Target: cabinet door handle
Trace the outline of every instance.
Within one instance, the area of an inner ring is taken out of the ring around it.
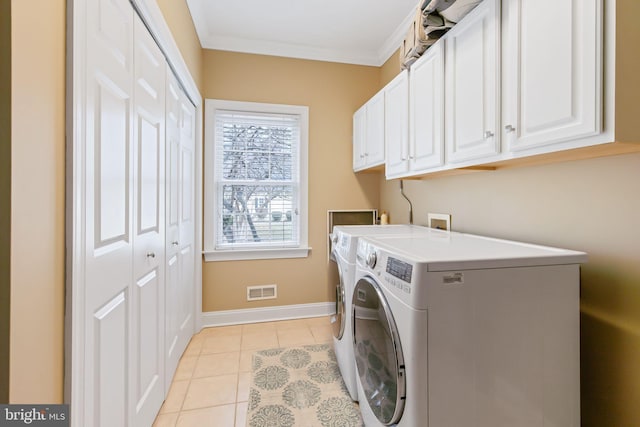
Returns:
[[[156,256],[154,252],[148,252],[146,255],[147,258],[155,258],[155,256]]]
[[[510,133],[515,131],[515,127],[511,125],[506,125],[505,128],[506,132]]]
[[[177,241],[173,241],[172,244],[174,246],[178,246],[179,242]]]
[[[485,131],[484,136],[485,139],[488,139],[494,136],[494,133],[490,131]]]
[[[365,153],[364,155],[366,158],[369,154],[370,153]]]
[[[415,159],[414,158],[414,156],[410,155],[409,158],[411,160]]]

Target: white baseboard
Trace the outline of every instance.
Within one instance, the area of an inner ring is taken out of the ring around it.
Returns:
[[[273,321],[296,319],[312,317],[328,316],[335,313],[335,302],[324,302],[318,303],[278,306],[249,309],[231,310],[208,312],[202,312],[201,323],[202,327],[209,327]]]

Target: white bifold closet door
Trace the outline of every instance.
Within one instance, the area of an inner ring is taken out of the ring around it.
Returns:
[[[73,242],[82,242],[73,250],[82,252],[84,259],[82,283],[73,285],[84,286],[82,359],[73,361],[72,373],[82,378],[81,402],[71,402],[82,406],[72,425],[93,426],[151,426],[164,399],[167,385],[171,380],[167,364],[176,363],[167,358],[168,338],[166,317],[175,316],[177,329],[172,357],[178,359],[193,331],[193,209],[193,107],[182,91],[178,90],[178,170],[179,202],[178,225],[187,224],[184,238],[180,227],[175,252],[164,253],[169,243],[165,232],[171,209],[167,207],[166,168],[165,156],[172,150],[166,142],[166,93],[168,68],[163,54],[127,0],[93,0],[86,3],[86,60],[83,104],[84,130],[79,161],[84,164],[82,180],[82,205],[73,207],[73,216],[79,215],[84,225]],[[165,278],[166,261],[178,253],[179,288],[176,295],[169,294]],[[190,132],[192,141],[183,145],[182,134]],[[166,298],[179,307],[165,306]]]
[[[194,328],[194,271],[195,267],[194,240],[194,202],[195,108],[187,97],[173,74],[168,72],[167,84],[166,115],[166,161],[167,165],[166,214],[166,373],[167,381],[165,385],[167,392],[181,356],[191,338]]]
[[[165,379],[164,353],[165,291],[164,257],[165,241],[165,105],[166,65],[165,58],[140,19],[134,15],[134,99],[133,200],[133,263],[131,348],[133,368],[129,378],[134,427],[151,425],[164,399],[165,393],[164,383]]]
[[[135,144],[132,124],[134,63],[132,38],[134,29],[134,15],[128,0],[98,0],[87,3],[86,44],[86,96],[84,102],[86,128],[84,134],[85,148],[84,209],[85,232],[78,238],[85,244],[85,289],[83,359],[84,384],[82,420],[73,421],[75,425],[100,426],[129,426],[129,382],[131,371],[131,334],[133,303],[133,211],[134,175],[133,148]]]

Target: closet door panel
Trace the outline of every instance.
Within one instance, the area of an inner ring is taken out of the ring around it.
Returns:
[[[196,290],[194,277],[196,258],[194,247],[195,243],[195,148],[195,107],[182,91],[180,100],[181,108],[180,151],[180,192],[181,206],[179,218],[180,239],[179,243],[181,272],[180,285],[179,337],[179,344],[180,354],[184,351],[193,333],[195,322],[194,316],[195,302],[194,298]]]
[[[166,375],[168,380],[173,377],[179,360],[194,332],[194,299],[195,291],[194,272],[196,259],[194,251],[195,231],[194,225],[195,205],[194,169],[195,165],[195,108],[179,85],[174,75],[168,69],[166,115],[167,119],[166,126],[167,179],[166,228],[167,232],[166,247],[166,341],[165,347],[166,361]]]
[[[129,2],[124,0],[94,0],[89,6],[87,17],[88,23],[92,24],[89,31],[93,30],[97,43],[87,50],[89,54],[95,54],[106,63],[119,64],[118,67],[131,71],[133,67],[132,48],[133,27],[132,25],[133,13]],[[105,73],[111,75],[106,69]]]
[[[100,76],[97,82],[95,117],[96,136],[92,152],[94,159],[94,195],[96,234],[95,247],[103,248],[105,253],[111,250],[107,248],[115,243],[123,243],[130,240],[130,230],[129,225],[130,215],[130,129],[129,116],[131,100],[128,94],[116,86],[113,81],[109,81]]]
[[[151,425],[164,399],[165,392],[164,349],[165,329],[164,325],[165,271],[164,255],[165,235],[165,77],[166,63],[160,50],[137,15],[135,21],[134,46],[135,81],[134,88],[134,131],[135,139],[134,162],[135,175],[134,192],[135,207],[134,224],[134,256],[133,261],[135,286],[133,294],[132,357],[135,368],[131,377],[133,420],[134,425]]]
[[[135,397],[137,415],[141,413],[145,405],[154,405],[152,400],[158,389],[162,390],[160,404],[164,398],[163,382],[164,376],[162,371],[163,365],[162,354],[157,352],[161,342],[161,334],[157,333],[158,323],[163,317],[161,310],[162,294],[163,288],[158,269],[154,269],[136,282],[134,298],[138,305],[133,309],[136,328],[133,335],[137,337],[133,350],[137,354],[136,361],[133,392]],[[150,411],[154,418],[156,414]]]
[[[87,401],[90,407],[94,408],[85,425],[92,425],[98,427],[105,427],[118,425],[129,426],[127,406],[123,398],[127,389],[128,355],[127,339],[129,335],[128,330],[129,325],[128,316],[129,311],[127,294],[124,290],[95,312],[92,321],[88,326],[95,338],[95,372],[98,379],[95,389],[89,394],[93,397],[93,401]]]
[[[82,319],[82,388],[83,407],[77,424],[104,427],[116,425],[130,426],[130,406],[128,388],[129,376],[133,370],[130,361],[131,298],[133,241],[133,124],[131,118],[133,103],[133,11],[127,0],[94,0],[86,4],[85,62],[82,74],[85,79],[81,101],[83,124],[81,152],[76,154],[83,166],[80,205],[73,208],[83,226],[81,254],[84,258],[83,273],[83,313],[78,314]]]
[[[183,349],[179,348],[179,311],[181,295],[180,282],[180,276],[181,272],[179,215],[181,210],[180,183],[180,131],[181,121],[180,88],[176,77],[167,69],[166,113],[166,245],[166,290],[165,319],[166,329],[165,333],[166,341],[165,345],[166,379],[165,389],[168,393],[170,382],[174,375]]]

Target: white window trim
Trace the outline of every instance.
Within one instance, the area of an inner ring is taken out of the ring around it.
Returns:
[[[307,257],[311,249],[308,245],[308,132],[309,126],[307,106],[303,106],[234,101],[211,99],[205,99],[205,132],[204,167],[205,182],[204,189],[204,248],[203,252],[205,261],[219,261],[294,258],[302,258]],[[215,196],[214,180],[215,148],[215,120],[216,110],[232,110],[279,114],[295,114],[300,116],[300,193],[299,197],[300,213],[299,221],[300,225],[300,242],[298,247],[276,248],[262,248],[215,250],[215,239],[216,225],[214,220]]]

